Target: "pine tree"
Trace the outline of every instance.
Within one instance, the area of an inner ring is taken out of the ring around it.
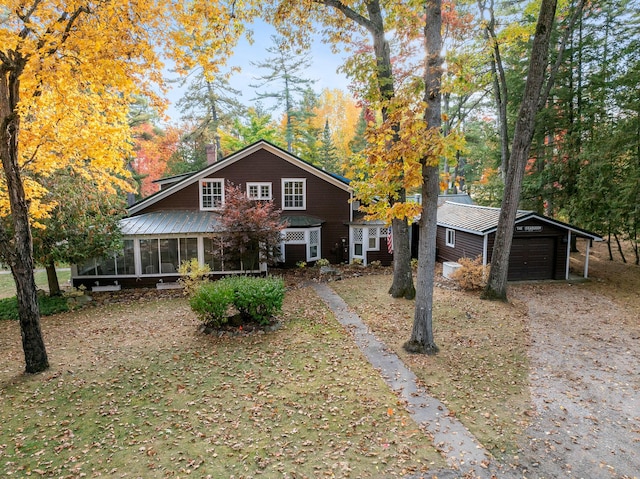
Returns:
[[[269,72],[257,79],[259,83],[251,86],[258,89],[267,86],[274,89],[266,92],[257,92],[257,100],[275,100],[275,106],[271,109],[283,108],[285,117],[285,135],[287,151],[293,152],[296,124],[300,122],[302,118],[300,110],[296,108],[296,97],[303,96],[313,81],[302,77],[301,74],[310,68],[311,63],[307,53],[295,52],[287,43],[283,37],[271,36],[273,45],[266,50],[272,56],[261,62],[251,62],[255,66]]]
[[[337,150],[333,142],[328,120],[327,119],[322,133],[321,144],[319,155],[320,164],[323,169],[329,172],[336,173],[341,173],[342,169],[340,160],[337,155]]]

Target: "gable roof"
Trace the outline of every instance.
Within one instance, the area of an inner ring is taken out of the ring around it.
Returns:
[[[437,225],[466,232],[473,234],[485,236],[496,231],[497,229],[500,212],[500,208],[463,204],[451,202],[447,201],[438,208],[437,219]],[[592,239],[596,241],[602,241],[602,238],[596,234],[536,213],[532,211],[518,210],[516,216],[515,225],[529,219],[536,219],[548,223],[557,227],[571,231],[577,236]]]
[[[260,150],[265,150],[319,178],[345,191],[351,192],[349,185],[350,180],[339,175],[329,173],[264,140],[260,140],[233,154],[179,180],[173,185],[159,191],[148,197],[143,199],[129,207],[129,214],[134,214],[188,186],[197,182],[228,166],[249,156]]]

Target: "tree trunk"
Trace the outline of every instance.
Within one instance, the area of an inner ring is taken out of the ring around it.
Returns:
[[[614,233],[614,238],[616,242],[617,248],[623,262],[624,263],[626,264],[627,262],[624,252],[622,248],[620,240],[617,234],[618,233]]]
[[[506,301],[507,297],[507,281],[509,258],[518,206],[524,173],[534,132],[535,120],[546,68],[551,33],[557,5],[557,0],[543,0],[541,6],[532,48],[529,69],[522,102],[516,123],[513,140],[513,145],[495,239],[488,282],[482,296],[485,299],[496,299]]]
[[[493,88],[493,93],[497,108],[501,158],[500,171],[503,181],[505,180],[510,157],[507,113],[508,93],[506,78],[498,41],[495,31],[495,14],[492,1],[490,8],[488,6],[489,20],[486,24],[484,32],[486,41],[490,43],[492,52],[491,61],[490,59]],[[478,5],[482,16],[487,8],[485,3],[479,0]]]
[[[410,339],[404,345],[405,350],[414,353],[436,354],[438,350],[433,333],[433,296],[436,258],[437,204],[439,189],[439,166],[430,166],[424,165],[423,170],[424,183],[422,187],[423,209],[420,223],[417,286],[413,326]]]
[[[394,249],[393,253],[394,257],[393,266],[393,282],[389,292],[392,297],[397,298],[414,299],[416,295],[416,290],[413,281],[413,277],[411,265],[411,248],[409,238],[409,227],[407,219],[393,219],[392,223],[393,245]]]
[[[25,63],[17,56],[13,65],[0,64],[0,152],[9,199],[13,231],[9,235],[0,225],[0,236],[5,244],[2,246],[3,254],[8,260],[16,284],[19,319],[27,373],[38,373],[48,368],[49,364],[40,326],[40,316],[37,299],[37,292],[34,278],[32,240],[29,219],[29,209],[19,168],[18,141],[20,118],[16,111],[19,101],[20,83],[19,78]]]
[[[423,200],[420,226],[417,282],[418,286],[417,290],[413,326],[410,339],[403,346],[408,352],[434,354],[438,351],[433,334],[433,294],[435,274],[435,261],[437,214],[437,203],[439,191],[439,158],[424,157],[422,161],[422,196]],[[441,14],[442,0],[427,0],[425,4],[426,21],[425,26],[425,99],[426,106],[424,116],[428,128],[440,130],[442,125],[441,110],[441,94],[442,60],[441,56],[442,42],[442,19]]]
[[[394,255],[393,282],[389,292],[393,298],[403,297],[407,299],[412,299],[416,296],[411,266],[411,255],[408,223],[407,219],[393,219],[392,228],[394,244]],[[394,83],[389,44],[385,36],[384,23],[380,1],[367,2],[367,9],[370,20],[369,30],[372,36],[377,66],[377,82],[381,97],[385,100],[391,100],[395,95]],[[400,201],[406,201],[406,191],[402,187],[399,193]],[[382,110],[383,121],[387,121],[388,116],[386,104]]]
[[[49,289],[49,296],[59,296],[61,293],[61,291],[54,262],[52,261],[46,265],[46,270]]]

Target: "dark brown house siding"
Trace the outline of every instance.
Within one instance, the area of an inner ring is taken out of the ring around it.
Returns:
[[[543,221],[533,218],[516,224],[510,256],[508,277],[509,281],[526,280],[564,279],[567,256],[566,246],[567,232],[562,229]],[[446,246],[446,230],[445,226],[439,226],[437,233],[437,259],[442,262],[449,261],[457,261],[462,257],[474,259],[479,255],[483,255],[483,246],[484,236],[455,230],[455,247]],[[488,264],[490,263],[495,239],[495,233],[490,233],[487,238]]]
[[[371,262],[376,261],[380,261],[381,266],[391,266],[393,259],[393,255],[388,252],[387,238],[380,238],[379,243],[380,248],[377,252],[372,250],[367,251],[367,264],[371,264]]]
[[[321,257],[333,262],[339,258],[339,251],[335,249],[336,244],[340,245],[343,238],[348,239],[348,228],[346,224],[350,219],[350,193],[266,150],[260,150],[235,162],[213,173],[209,177],[222,179],[246,190],[246,182],[271,182],[273,199],[276,209],[282,209],[282,179],[306,179],[306,210],[285,210],[288,214],[313,216],[323,220],[321,232]],[[186,210],[199,209],[199,181],[169,196],[156,202],[138,213],[168,210]],[[286,263],[291,263],[287,254]],[[304,262],[305,257],[299,259]]]
[[[291,244],[285,246],[285,265],[288,267],[292,267],[296,266],[300,262],[306,262],[306,245]]]
[[[483,237],[481,236],[457,230],[455,232],[455,247],[446,246],[446,227],[438,227],[437,232],[436,240],[437,256],[437,260],[442,262],[449,261],[456,261],[462,257],[474,259],[483,253]]]

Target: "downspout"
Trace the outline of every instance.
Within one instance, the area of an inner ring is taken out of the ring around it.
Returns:
[[[487,254],[488,246],[488,235],[484,235],[483,240],[483,266],[487,266],[488,262]]]
[[[571,232],[569,229],[568,234],[567,243],[566,256],[567,254],[566,261],[566,267],[565,280],[569,280],[569,270],[570,262],[571,242]]]

